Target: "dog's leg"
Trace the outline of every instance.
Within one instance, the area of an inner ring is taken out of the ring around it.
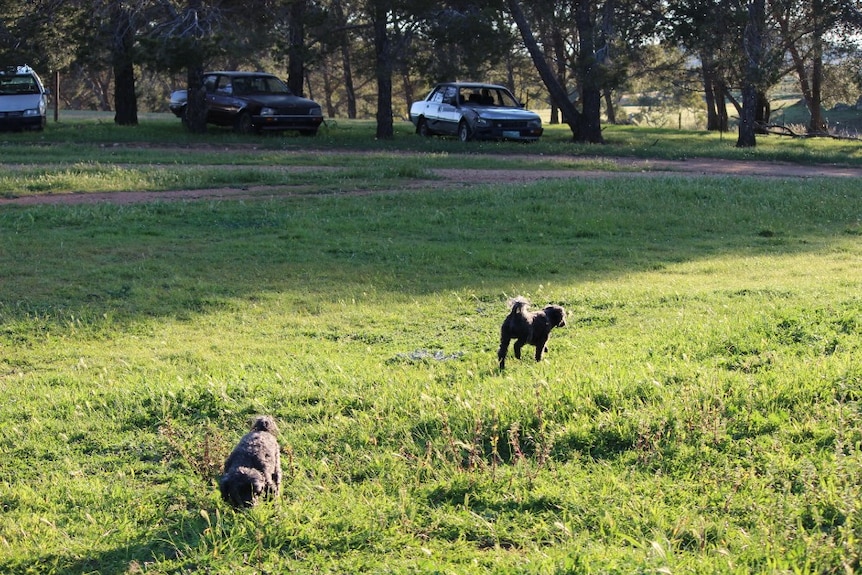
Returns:
[[[510,338],[502,336],[500,345],[497,356],[498,354],[499,369],[501,370],[505,369],[505,359],[507,354]]]
[[[536,347],[535,358],[537,362],[541,361],[544,352],[547,352],[547,338],[542,341],[537,342]]]
[[[517,359],[521,359],[521,349],[527,342],[527,338],[519,338],[515,343],[513,347],[514,354]]]

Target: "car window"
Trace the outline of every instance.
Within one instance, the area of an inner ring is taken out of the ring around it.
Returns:
[[[289,94],[291,93],[287,86],[280,79],[270,76],[249,76],[232,77],[232,87],[233,93],[237,95],[258,94]]]
[[[494,101],[494,105],[499,106],[520,108],[520,103],[506,90],[497,89],[490,91]]]
[[[218,80],[218,77],[213,75],[203,77],[203,86],[206,92],[210,93],[215,92]]]
[[[0,95],[40,94],[40,91],[34,78],[30,75],[15,75],[17,76],[0,77]]]
[[[438,87],[432,94],[428,101],[435,103],[442,103],[443,99],[444,89]]]
[[[450,86],[446,88],[443,98],[443,102],[448,104],[457,105],[458,103],[458,92],[457,88],[453,86]]]
[[[232,82],[228,79],[222,79],[227,80],[219,83],[218,91],[222,93],[229,94],[233,94],[236,90],[238,94],[242,92],[241,84],[238,91],[235,87],[236,82]]]
[[[253,91],[250,87],[247,78],[232,78],[229,85],[228,85],[230,89],[225,91],[233,94],[240,95],[249,93]]]
[[[269,92],[267,83],[265,78],[257,77],[246,77],[234,79],[237,84],[241,82],[244,88],[243,93],[265,93]]]
[[[260,79],[264,80],[265,90],[267,93],[290,94],[292,93],[285,83],[279,79],[275,77],[264,77]]]

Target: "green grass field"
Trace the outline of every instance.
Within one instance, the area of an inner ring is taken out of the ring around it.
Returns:
[[[368,161],[298,151],[302,138],[236,139],[232,134],[212,133],[186,153],[144,145],[113,127],[84,124],[83,145],[62,131],[2,136],[3,185],[15,195],[139,188],[174,189],[226,171],[204,147],[232,146],[249,181],[270,177],[271,165],[298,163],[322,169],[302,184],[323,193],[257,200],[0,207],[0,573],[248,573],[524,573],[852,573],[862,569],[862,192],[855,180],[625,175],[512,185],[400,190],[401,182],[423,183],[425,166],[547,165],[541,156],[564,145],[548,140],[547,148],[484,144],[469,149],[450,141],[418,142],[407,134],[400,156],[372,141]],[[282,497],[247,511],[234,511],[220,500],[216,484],[224,458],[258,412],[272,414],[279,422],[285,480]],[[497,334],[510,297],[521,294],[539,306],[557,302],[569,309],[569,326],[554,332],[545,362],[510,359],[503,374],[496,369]],[[662,153],[678,157],[702,148],[701,137],[667,134]],[[807,142],[797,161],[816,162],[835,155],[835,142]],[[646,146],[609,144],[600,154],[647,154]],[[353,179],[327,176],[323,168],[345,161]],[[656,135],[629,130],[624,138],[645,143]],[[315,144],[338,151],[337,136],[325,137]],[[776,147],[759,152],[764,160],[787,154]],[[338,194],[358,184],[370,194]],[[852,164],[859,151],[843,148]],[[132,163],[146,176],[127,174]],[[361,147],[346,136],[343,148]]]

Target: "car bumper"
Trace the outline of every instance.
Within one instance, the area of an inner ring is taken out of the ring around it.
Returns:
[[[24,116],[22,112],[0,112],[0,130],[13,130],[32,129],[39,130],[44,128],[46,124],[46,116]]]
[[[493,126],[491,127],[479,127],[474,130],[473,138],[479,139],[514,140],[517,141],[534,141],[539,139],[543,133],[543,128],[513,128]]]
[[[323,116],[261,116],[257,115],[252,117],[253,125],[257,128],[263,130],[284,131],[288,130],[309,131],[316,131],[323,122]]]

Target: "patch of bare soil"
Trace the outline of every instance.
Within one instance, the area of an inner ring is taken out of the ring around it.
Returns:
[[[542,180],[561,179],[576,179],[666,175],[670,174],[754,176],[789,179],[830,177],[862,178],[862,169],[829,165],[805,166],[791,163],[734,161],[701,158],[675,161],[667,160],[648,160],[619,158],[614,160],[620,170],[571,170],[489,169],[438,169],[430,171],[439,179],[422,181],[408,185],[407,189],[449,188],[475,185],[528,183]],[[157,201],[173,201],[263,199],[296,195],[309,192],[307,186],[287,186],[279,185],[148,192],[73,193],[32,195],[15,198],[0,198],[0,206],[52,204],[62,205],[103,203],[130,204]],[[308,166],[280,167],[284,171],[309,171]],[[364,191],[351,190],[344,192],[350,194],[369,193],[373,190]],[[404,184],[399,184],[398,189],[405,189]]]

